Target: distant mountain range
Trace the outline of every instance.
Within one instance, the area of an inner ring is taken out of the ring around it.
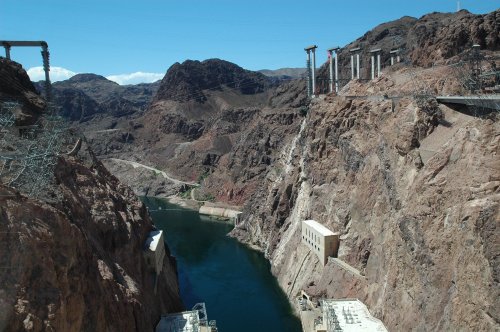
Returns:
[[[160,81],[152,83],[145,83],[134,85],[120,85],[100,75],[92,74],[78,74],[66,80],[53,83],[52,88],[53,98],[56,104],[61,107],[61,114],[71,120],[77,120],[84,121],[89,119],[95,115],[105,113],[117,117],[145,110],[156,93],[160,85]],[[43,82],[41,81],[35,84],[39,91],[43,91]]]

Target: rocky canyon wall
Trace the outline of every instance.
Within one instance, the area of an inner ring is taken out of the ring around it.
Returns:
[[[324,99],[311,100],[306,117],[294,119],[294,133],[272,163],[274,169],[281,167],[280,175],[268,168],[265,179],[245,207],[243,222],[233,235],[267,253],[280,284],[292,301],[304,290],[316,298],[334,298],[355,297],[365,302],[373,314],[382,320],[390,330],[492,330],[497,329],[500,316],[499,307],[498,233],[500,190],[499,148],[500,128],[498,117],[480,118],[454,110],[429,100],[423,104],[411,98],[376,100],[329,96]],[[301,220],[314,219],[340,234],[339,259],[352,267],[347,268],[331,259],[324,267],[318,259],[301,241]],[[400,95],[412,87],[408,74],[388,71],[384,77],[367,84],[352,82],[345,88],[344,95],[365,95],[369,93],[380,95]],[[450,69],[442,68],[421,73],[419,80],[434,84]],[[451,84],[444,89],[452,94],[459,86]],[[274,132],[271,126],[262,131]]]
[[[145,241],[153,226],[145,207],[129,188],[119,182],[96,157],[85,141],[78,154],[70,156],[62,151],[54,151],[57,163],[47,184],[36,199],[25,196],[22,191],[0,184],[0,331],[152,331],[161,314],[182,310],[182,304],[179,293],[175,260],[170,255],[168,249],[155,290],[155,275],[146,265],[143,255]],[[0,99],[20,103],[11,111],[15,118],[14,128],[3,127],[0,136],[2,183],[12,175],[34,165],[22,160],[28,155],[19,155],[23,145],[29,144],[36,150],[36,137],[42,129],[45,102],[35,90],[26,73],[20,65],[6,59],[0,59]],[[20,137],[15,125],[38,124],[34,139]],[[56,139],[72,141],[70,130]],[[48,164],[52,155],[46,153],[43,160]],[[9,110],[2,108],[4,118]],[[40,172],[39,177],[48,175]]]
[[[146,331],[152,329],[162,313],[177,311],[182,309],[178,288],[175,261],[167,252],[156,293],[154,289],[155,276],[148,268],[143,257],[144,243],[153,226],[145,208],[129,188],[121,184],[93,156],[91,152],[87,152],[85,160],[78,160],[74,158],[60,159],[56,169],[58,186],[54,194],[59,196],[57,202],[50,205],[39,200],[27,198],[9,187],[0,187],[0,225],[1,275],[0,329],[7,331],[27,330],[32,331],[52,330],[61,331]]]

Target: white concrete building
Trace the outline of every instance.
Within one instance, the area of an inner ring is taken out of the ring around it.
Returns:
[[[387,332],[387,330],[382,322],[378,319],[372,316],[365,305],[360,301],[356,299],[328,299],[322,301],[322,310],[323,314],[322,318],[322,322],[315,326],[315,332],[337,331],[352,332]]]
[[[158,276],[161,273],[163,265],[163,260],[165,256],[165,246],[164,242],[163,231],[159,230],[155,230],[150,232],[145,244],[144,256],[147,264],[150,269],[155,271]]]
[[[336,257],[337,255],[339,244],[339,234],[333,232],[319,223],[313,220],[302,221],[302,242],[310,248],[318,257],[321,263],[324,265],[328,262],[328,256]]]

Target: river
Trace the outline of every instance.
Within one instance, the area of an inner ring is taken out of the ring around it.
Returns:
[[[147,197],[143,199],[150,210],[155,225],[162,230],[172,253],[177,258],[181,296],[187,309],[199,302],[205,302],[209,320],[216,320],[220,332],[252,332],[279,331],[289,332],[302,331],[299,319],[292,314],[292,309],[285,295],[270,271],[270,264],[261,253],[252,250],[226,235],[233,229],[231,225],[199,215],[196,211],[188,210],[159,199]]]

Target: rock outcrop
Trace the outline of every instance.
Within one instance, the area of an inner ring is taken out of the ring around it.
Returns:
[[[204,90],[221,90],[225,87],[232,89],[236,89],[243,94],[254,94],[264,92],[271,82],[267,77],[260,73],[246,70],[232,63],[217,59],[211,59],[203,61],[204,62],[188,60],[181,64],[177,63],[170,67],[162,81],[160,87],[154,101],[165,100],[172,100],[182,102],[192,100],[199,102],[204,102],[208,100]]]
[[[34,124],[42,113],[46,104],[42,97],[38,93],[21,65],[0,56],[0,101],[9,102],[19,102],[19,106],[14,109],[16,124],[22,126]]]

